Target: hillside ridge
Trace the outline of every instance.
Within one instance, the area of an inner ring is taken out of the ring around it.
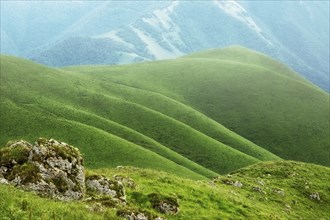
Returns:
[[[142,161],[144,152],[168,160],[167,165],[159,165],[157,169],[173,173],[179,172],[184,173],[184,169],[191,170],[190,176],[195,179],[199,175],[211,177],[218,173],[222,174],[263,160],[296,159],[324,164],[330,163],[324,156],[327,149],[327,136],[325,130],[314,135],[313,139],[295,142],[304,136],[309,137],[308,130],[322,130],[326,125],[327,95],[275,61],[251,50],[238,47],[216,50],[212,50],[211,54],[218,56],[233,57],[233,61],[249,56],[249,62],[238,65],[212,60],[196,62],[195,58],[181,58],[170,60],[118,66],[80,66],[61,69],[51,68],[18,58],[7,56],[1,56],[1,123],[1,128],[4,132],[0,137],[0,141],[3,145],[9,140],[22,138],[30,140],[38,136],[53,137],[82,147],[81,151],[87,155],[86,162],[88,167],[100,168],[106,166],[129,165],[148,168],[156,160]],[[122,156],[106,163],[107,159],[112,157],[111,151],[132,158],[128,164]],[[137,160],[129,149],[133,148],[141,154]],[[297,125],[307,128],[299,133],[294,133]],[[295,153],[300,145],[306,155]],[[68,128],[72,134],[65,134],[61,126]],[[304,98],[313,105],[304,102],[300,91],[304,91]],[[201,52],[205,58],[210,57],[209,52]],[[95,146],[100,152],[94,150],[89,146]],[[315,146],[308,148],[312,140]],[[176,171],[175,166],[183,166]],[[198,53],[190,56],[202,56]],[[268,113],[268,109],[272,109],[272,114]],[[273,126],[281,128],[275,131]],[[269,82],[275,82],[271,87]],[[18,128],[15,123],[21,123]],[[81,132],[84,136],[79,138]]]

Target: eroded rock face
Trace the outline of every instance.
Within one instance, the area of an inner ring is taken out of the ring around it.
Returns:
[[[3,182],[7,182],[21,187],[25,189],[32,190],[44,195],[61,200],[75,200],[83,197],[85,189],[85,177],[84,172],[83,159],[78,149],[71,146],[65,143],[50,139],[39,138],[33,145],[25,141],[19,141],[8,144],[8,146],[0,150],[0,180]]]

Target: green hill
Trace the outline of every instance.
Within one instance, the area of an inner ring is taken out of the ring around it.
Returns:
[[[93,202],[89,200],[66,202],[61,202],[39,197],[31,192],[26,192],[8,185],[0,185],[0,213],[1,219],[119,219],[115,213],[120,210],[129,208],[151,213],[155,216],[162,216],[168,219],[211,219],[329,219],[328,212],[330,197],[329,185],[330,171],[327,167],[298,162],[286,161],[264,162],[235,171],[229,175],[218,177],[211,181],[194,181],[166,173],[147,169],[141,169],[126,167],[119,169],[110,169],[88,170],[88,174],[103,174],[110,178],[115,175],[130,177],[138,187],[134,188],[127,188],[126,192],[128,204],[124,207],[108,208],[106,201]],[[155,194],[160,196],[176,198],[180,209],[179,213],[175,215],[166,215],[158,213],[153,209],[149,198],[149,194]],[[239,181],[240,187],[231,184]],[[319,195],[314,198],[310,195]]]
[[[0,145],[4,146],[8,140],[23,139],[32,141],[41,136],[62,140],[79,147],[85,156],[87,167],[94,168],[112,167],[122,165],[156,169],[195,179],[201,179],[232,171],[264,160],[279,160],[279,157],[312,162],[329,165],[327,154],[329,143],[328,122],[329,95],[316,88],[282,65],[260,54],[241,48],[234,47],[222,50],[215,50],[173,60],[118,66],[84,66],[61,69],[50,68],[10,56],[1,56]]]
[[[173,60],[114,67],[78,67],[70,69],[83,72],[88,76],[93,78],[97,75],[105,81],[110,80],[123,85],[147,91],[151,91],[175,100],[203,114],[212,120],[258,145],[283,158],[311,162],[326,165],[330,165],[329,150],[330,144],[329,95],[307,81],[285,66],[262,54],[240,47],[231,47],[223,49],[211,50]],[[218,132],[214,132],[190,119],[185,119],[180,115],[172,115],[190,126],[202,131],[211,137],[252,156],[257,157],[241,147],[243,146],[223,139]],[[169,115],[167,109],[157,109]],[[248,149],[252,149],[249,145]]]

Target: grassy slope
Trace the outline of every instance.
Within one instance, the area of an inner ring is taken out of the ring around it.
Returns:
[[[127,189],[128,206],[140,208],[158,214],[152,210],[147,194],[158,193],[164,196],[177,197],[180,207],[180,213],[175,216],[164,216],[168,219],[189,219],[193,216],[197,219],[329,219],[328,212],[330,197],[329,184],[330,172],[329,168],[311,164],[286,161],[279,162],[264,162],[234,172],[229,176],[221,176],[211,183],[206,181],[193,181],[165,173],[150,170],[131,168],[117,169],[104,169],[88,171],[94,173],[102,173],[109,177],[114,175],[129,176],[137,183],[137,189]],[[114,209],[106,208],[102,211],[88,211],[94,204],[83,202],[55,202],[44,198],[40,198],[29,192],[24,192],[11,186],[0,185],[0,216],[4,219],[30,219],[41,219],[51,219],[55,217],[59,219],[116,219]],[[239,181],[243,184],[241,188],[224,184],[224,180]],[[316,192],[320,195],[320,201],[310,199],[309,195]],[[254,191],[252,187],[259,187],[263,192]],[[284,194],[277,193],[280,189]]]
[[[59,90],[54,89],[55,92],[70,92],[70,84],[56,79],[67,76],[65,74],[58,76],[59,72],[31,64],[32,63],[23,61],[16,71],[12,66],[13,72],[6,71],[6,65],[2,65],[2,79],[12,80],[15,83],[5,85],[6,81],[2,81],[1,106],[1,142],[4,143],[9,140],[20,139],[26,139],[33,142],[37,136],[53,137],[81,147],[81,151],[86,155],[86,164],[90,167],[105,167],[121,165],[133,165],[141,167],[153,167],[159,170],[163,170],[196,179],[203,179],[205,175],[209,177],[217,174],[171,151],[167,148],[160,146],[133,131],[129,131],[124,127],[113,126],[113,123],[107,126],[104,121],[96,121],[95,117],[77,114],[78,110],[74,109],[66,110],[63,103],[55,103],[48,101],[49,95],[42,92],[49,91],[53,88],[47,88],[49,84],[42,83],[37,80],[46,81],[42,75],[48,80],[54,80],[55,84],[61,85]],[[134,142],[141,142],[154,148],[162,154],[176,162],[175,163],[136,144]],[[124,136],[128,136],[128,140],[133,139],[133,143],[125,140],[108,132],[111,128],[115,129]],[[103,130],[92,124],[99,124],[107,128]],[[90,121],[90,123],[83,123],[73,117],[73,116],[82,120]],[[4,73],[8,73],[12,74],[10,77],[6,78]],[[8,85],[12,86],[10,90],[5,89]],[[13,65],[15,68],[17,60],[15,58]],[[23,68],[26,72],[22,73]]]
[[[8,110],[2,107],[2,110],[9,111],[15,114],[14,118],[8,117],[2,122],[6,124],[16,120],[20,122],[17,126],[13,127],[9,134],[11,137],[20,139],[22,137],[32,140],[38,135],[54,137],[61,137],[69,143],[73,142],[82,146],[80,149],[85,156],[86,160],[87,167],[113,167],[119,165],[128,165],[148,168],[152,167],[157,170],[165,170],[168,172],[173,173],[194,179],[203,179],[207,176],[214,176],[216,174],[186,160],[182,160],[193,168],[195,167],[196,172],[179,165],[178,164],[142,147],[111,134],[91,126],[63,118],[47,116],[33,112],[32,113],[11,103],[5,103]],[[180,161],[181,157],[177,160]]]
[[[309,84],[287,68],[262,55],[240,48],[229,48],[201,53],[175,60],[121,66],[75,67],[63,70],[47,68],[30,62],[6,56],[1,57],[1,128],[0,142],[3,146],[7,140],[23,138],[31,141],[42,135],[66,141],[81,148],[86,155],[87,166],[100,167],[127,164],[127,158],[135,158],[128,145],[139,149],[139,154],[143,154],[142,147],[180,165],[179,172],[184,173],[186,168],[192,171],[189,175],[197,174],[209,177],[216,175],[213,171],[223,173],[263,160],[279,159],[259,145],[283,157],[328,164],[327,152],[329,136],[327,126],[328,95]],[[153,162],[132,160],[130,165],[146,167]],[[176,173],[165,164],[158,164],[158,169]],[[78,134],[84,128],[89,128],[82,138]],[[108,150],[114,138],[116,144],[110,147],[115,154]],[[70,129],[71,134],[64,130],[65,126]],[[59,120],[61,125],[54,126]]]
[[[22,60],[4,55],[1,59],[1,77],[2,81],[1,90],[1,128],[2,132],[0,139],[2,144],[11,139],[18,139],[23,138],[31,141],[40,136],[51,137],[68,142],[81,147],[82,152],[86,154],[86,164],[91,167],[123,165],[147,166],[196,178],[202,178],[198,175],[210,177],[216,175],[213,171],[221,173],[226,172],[260,161],[256,158],[265,159],[278,159],[273,155],[204,116],[196,121],[214,133],[218,132],[228,140],[227,144],[233,143],[243,149],[248,149],[255,158],[234,149],[208,136],[199,130],[195,129],[172,116],[174,111],[184,115],[194,114],[200,116],[201,114],[175,101],[164,98],[160,99],[156,94],[153,98],[153,108],[140,102],[134,102],[126,97],[133,93],[132,89],[98,77],[92,79],[88,76],[76,72],[51,69]],[[142,160],[144,152],[140,146],[160,155],[149,160]],[[154,167],[155,161],[160,157],[164,157],[178,164],[177,169],[167,163],[159,163]],[[170,103],[170,113],[159,111],[155,107],[155,102],[159,102],[162,107]],[[249,150],[249,146],[257,151]],[[140,101],[144,96],[140,94]],[[134,146],[136,150],[130,150]],[[187,172],[188,168],[193,172]]]
[[[111,80],[117,83],[166,96],[194,109],[215,121],[215,123],[221,124],[279,156],[290,159],[313,162],[326,165],[330,164],[328,153],[330,136],[329,131],[329,95],[311,84],[283,65],[261,54],[239,47],[233,47],[225,49],[209,51],[173,60],[114,67],[86,67],[70,68],[83,72],[91,78],[95,75],[106,80]],[[248,151],[230,142],[237,139],[224,140],[221,133],[218,136],[208,130],[214,124],[210,123],[208,128],[203,128],[201,124],[170,111],[158,109],[158,110],[170,115],[205,133],[211,137],[251,155]],[[153,108],[156,108],[154,103],[146,103]],[[137,99],[143,104],[148,101]]]

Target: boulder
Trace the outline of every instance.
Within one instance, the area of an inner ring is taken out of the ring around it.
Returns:
[[[123,217],[124,219],[129,220],[151,220],[155,219],[152,214],[146,211],[137,210],[133,209],[122,209],[117,211],[117,216]]]
[[[132,189],[136,189],[136,184],[132,178],[125,176],[118,175],[114,175],[113,178],[116,180],[121,182],[124,186],[129,188]]]
[[[309,196],[311,200],[315,200],[320,201],[320,199],[321,201],[320,196],[318,192],[312,192],[314,193],[310,194],[310,196]]]
[[[179,211],[179,205],[177,199],[173,197],[163,196],[159,194],[153,193],[148,195],[150,201],[154,209],[161,213],[167,214],[171,214],[173,215],[178,213]]]
[[[132,212],[131,213],[127,213],[120,216],[127,220],[166,220],[165,218],[159,217],[153,218],[147,217],[149,216],[143,213],[135,212],[137,213]]]
[[[86,188],[88,193],[94,195],[94,194],[101,195],[110,196],[111,198],[118,199],[120,203],[121,202],[126,202],[126,197],[125,193],[124,186],[119,180],[110,180],[105,177],[106,176],[98,175],[93,175],[86,177]]]
[[[85,189],[85,177],[84,172],[83,159],[78,149],[71,146],[65,143],[50,139],[40,138],[32,145],[25,141],[18,141],[7,144],[7,147],[1,149],[0,154],[0,182],[7,182],[23,188],[29,190],[35,191],[43,195],[62,200],[76,200],[83,197]]]

